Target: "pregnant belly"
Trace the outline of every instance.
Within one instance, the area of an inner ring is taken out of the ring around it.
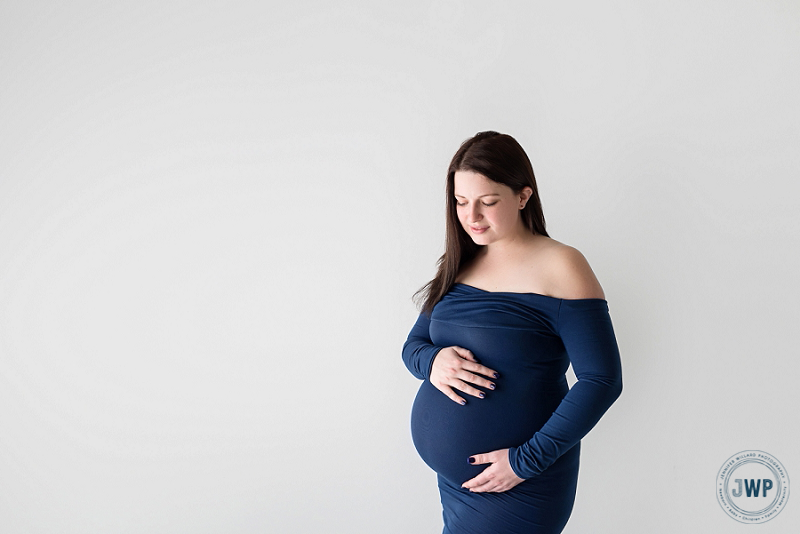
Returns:
[[[566,381],[553,384],[526,384],[506,385],[501,389],[487,392],[484,400],[460,392],[467,402],[466,406],[456,403],[432,385],[428,380],[423,380],[412,407],[411,420],[412,440],[423,461],[435,471],[453,484],[459,485],[481,473],[489,465],[472,465],[468,463],[468,456],[520,445],[530,439],[537,430],[545,423],[567,391]]]

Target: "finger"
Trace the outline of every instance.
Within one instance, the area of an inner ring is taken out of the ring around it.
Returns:
[[[450,383],[449,384],[450,386],[459,390],[467,394],[480,398],[485,398],[485,393],[482,391],[463,381],[457,379]]]
[[[474,373],[478,373],[487,377],[495,378],[499,378],[499,373],[493,369],[487,367],[476,363],[466,363],[461,367]]]
[[[455,374],[455,376],[463,381],[473,384],[491,389],[495,389],[495,384],[491,381],[477,374],[471,372],[465,369],[461,369],[460,371]]]
[[[469,488],[471,492],[492,492],[498,490],[498,486],[495,480],[489,480],[488,481],[475,487]]]
[[[516,477],[509,479],[498,474],[497,474],[486,483],[472,488],[472,491],[479,492],[503,492],[507,491],[521,483],[523,480]]]
[[[493,463],[496,461],[492,453],[484,453],[482,454],[475,454],[468,457],[468,462],[473,465],[479,465]]]
[[[452,400],[457,403],[462,405],[466,405],[466,400],[462,397],[455,393],[455,392],[451,386],[444,384],[440,387],[436,387]]]
[[[466,482],[461,486],[466,489],[475,490],[479,488],[484,491],[497,485],[496,475],[491,466],[485,469],[478,475],[472,479]]]
[[[467,489],[472,489],[483,485],[490,480],[486,476],[484,471],[475,477],[467,481],[462,484],[462,488]]]

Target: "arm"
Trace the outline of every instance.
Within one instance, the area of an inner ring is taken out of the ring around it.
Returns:
[[[621,393],[622,385],[620,356],[606,300],[601,299],[583,299],[579,300],[562,300],[559,311],[557,327],[578,380],[569,391],[545,425],[525,444],[509,449],[509,461],[514,472],[521,478],[530,478],[541,473],[589,432]]]
[[[434,358],[443,347],[437,346],[432,343],[429,332],[430,320],[431,319],[421,312],[418,318],[402,348],[402,358],[407,368],[416,378],[423,379],[429,379]]]
[[[455,390],[483,399],[486,394],[475,386],[483,386],[494,390],[495,384],[486,377],[498,378],[496,371],[480,364],[470,350],[457,346],[442,347],[433,344],[429,334],[430,318],[421,313],[403,346],[402,355],[405,365],[414,376],[420,379],[426,379],[435,387],[455,402],[463,405],[467,402]]]

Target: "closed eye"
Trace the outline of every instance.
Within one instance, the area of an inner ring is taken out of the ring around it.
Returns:
[[[495,202],[488,203],[482,202],[483,205],[489,207],[487,206],[492,206],[496,204],[499,201],[493,201]],[[466,204],[467,203],[462,203],[456,202],[456,205],[459,206],[465,206]]]

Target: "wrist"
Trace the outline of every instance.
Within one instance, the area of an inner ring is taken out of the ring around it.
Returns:
[[[517,447],[510,447],[508,450],[508,457],[509,465],[511,469],[517,477],[524,480],[529,478],[520,473],[517,463]]]
[[[430,378],[434,361],[439,353],[445,347],[439,347],[433,354],[430,359],[430,361],[427,367],[426,377],[429,381],[431,379]]]

